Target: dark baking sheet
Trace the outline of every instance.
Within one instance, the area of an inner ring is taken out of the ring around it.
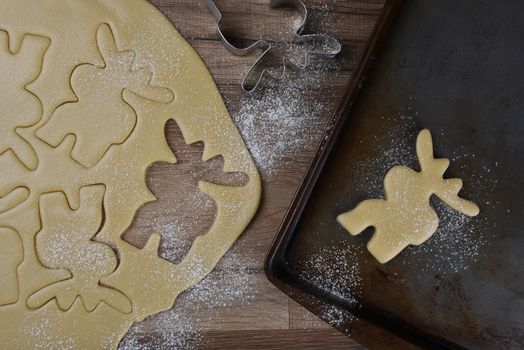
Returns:
[[[319,150],[291,207],[267,259],[266,271],[270,280],[285,292],[339,329],[372,348],[524,349],[524,155],[524,3],[520,0],[405,0],[396,12],[398,1],[389,2],[335,119],[335,125],[325,144]],[[431,239],[419,247],[410,247],[389,263],[381,266],[364,248],[372,233],[372,228],[357,237],[350,236],[334,221],[337,215],[355,207],[362,200],[383,195],[382,181],[388,169],[401,163],[418,170],[415,148],[416,134],[424,127],[432,131],[436,156],[452,159],[445,177],[461,177],[465,185],[460,195],[477,202],[481,209],[480,217],[469,219],[449,209],[435,198],[431,202],[441,218],[439,229]]]

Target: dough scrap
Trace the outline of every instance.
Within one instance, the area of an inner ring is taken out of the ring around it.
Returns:
[[[0,292],[0,338],[4,349],[100,349],[115,348],[132,324],[171,307],[179,294],[197,283],[211,271],[252,219],[259,205],[261,186],[257,169],[223,102],[210,74],[198,55],[161,13],[145,0],[4,0],[0,15],[0,71],[5,80],[16,84],[0,84],[0,121],[5,137],[0,140],[0,249],[1,256],[0,273],[3,288]],[[198,236],[182,263],[174,264],[157,256],[161,236],[153,232],[144,249],[138,249],[120,238],[130,225],[138,208],[155,198],[146,185],[145,174],[151,164],[162,161],[176,164],[176,159],[165,138],[164,127],[169,120],[175,120],[186,143],[204,142],[203,161],[222,155],[225,173],[236,172],[247,174],[249,181],[241,186],[232,187],[200,181],[199,189],[215,201],[217,209],[216,219],[209,231]]]
[[[372,225],[375,229],[374,235],[368,243],[368,249],[380,263],[387,263],[409,245],[421,245],[437,231],[439,219],[435,211],[430,205],[430,196],[435,195],[453,209],[468,216],[477,216],[480,212],[479,207],[474,203],[458,196],[463,184],[461,178],[443,179],[444,174],[450,163],[448,159],[435,159],[433,155],[433,145],[430,130],[424,129],[418,135],[416,149],[421,168],[420,173],[404,166],[395,166],[386,174],[384,182],[385,192],[385,199],[372,199],[361,202],[356,208],[337,217],[337,221],[352,235],[357,235]]]

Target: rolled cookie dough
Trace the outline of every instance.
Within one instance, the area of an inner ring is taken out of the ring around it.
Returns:
[[[211,271],[251,220],[258,206],[261,191],[259,175],[250,155],[232,121],[210,74],[197,54],[161,13],[145,0],[3,0],[0,15],[0,114],[2,133],[0,140],[0,242],[2,286],[9,286],[0,292],[0,337],[3,349],[97,349],[116,348],[120,340],[133,323],[171,307],[179,293],[196,284]],[[248,184],[232,188],[201,181],[199,188],[216,202],[217,216],[210,230],[197,238],[184,260],[176,266],[158,256],[159,234],[153,234],[144,249],[138,249],[120,238],[131,222],[137,209],[146,202],[156,200],[145,184],[145,172],[151,164],[158,161],[177,162],[164,137],[164,126],[171,118],[177,123],[187,144],[203,141],[203,161],[221,155],[224,159],[224,172],[244,172],[249,178]]]

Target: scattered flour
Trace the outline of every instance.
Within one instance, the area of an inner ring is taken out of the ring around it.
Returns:
[[[244,139],[263,177],[270,178],[283,168],[299,153],[315,150],[331,118],[334,106],[328,101],[319,100],[319,93],[317,89],[330,77],[329,70],[337,70],[338,66],[335,61],[331,61],[323,66],[310,66],[305,71],[287,70],[286,79],[278,82],[267,80],[266,86],[259,92],[251,96],[241,96],[238,111],[232,110],[232,116]]]
[[[42,322],[36,327],[31,328],[27,336],[35,340],[32,344],[33,349],[38,350],[48,350],[52,349],[61,350],[68,350],[77,348],[77,344],[76,340],[70,337],[64,336],[57,336],[52,324],[46,319],[42,319]]]
[[[201,335],[197,332],[183,332],[171,331],[153,332],[135,326],[126,336],[119,345],[119,349],[124,350],[135,350],[172,349],[195,349],[201,343],[202,339]],[[176,324],[178,319],[171,320]]]
[[[346,334],[350,335],[350,329],[349,325],[354,321],[355,317],[352,313],[347,310],[337,306],[333,304],[333,305],[321,307],[319,316],[324,320],[334,327],[341,330]]]
[[[435,234],[426,242],[420,246],[411,246],[405,251],[419,261],[417,265],[422,273],[429,272],[454,274],[467,269],[478,259],[481,248],[488,243],[486,238],[489,227],[487,217],[483,215],[483,211],[488,210],[497,203],[487,203],[477,202],[483,197],[483,193],[494,191],[497,180],[489,177],[490,167],[486,167],[476,172],[467,171],[468,177],[462,178],[469,192],[467,198],[476,201],[481,209],[481,214],[476,217],[469,217],[455,211],[446,205],[438,198],[431,198],[431,205],[436,211],[439,217],[439,227]],[[391,168],[398,165],[404,165],[416,169],[420,167],[416,156],[415,147],[416,138],[419,130],[415,122],[416,113],[410,106],[401,111],[392,120],[401,120],[381,135],[373,135],[373,141],[381,148],[376,159],[360,159],[355,165],[356,173],[366,178],[362,181],[358,181],[355,190],[366,198],[384,198],[384,177]],[[466,159],[475,158],[476,154],[464,154],[462,150],[457,150],[455,154],[443,155],[450,159],[452,168],[464,170],[465,165],[458,166],[457,161]],[[434,132],[445,138],[445,130],[430,130]],[[411,264],[413,259],[406,258],[404,263]],[[383,117],[387,124],[391,124],[390,118]],[[433,146],[438,150],[438,143]],[[443,177],[448,178],[447,172]]]
[[[469,217],[455,211],[436,199],[431,205],[437,211],[440,221],[438,231],[429,239],[432,240],[418,247],[411,248],[411,254],[418,258],[418,267],[423,272],[437,272],[442,274],[451,273],[451,274],[458,273],[469,268],[478,259],[480,252],[480,248],[487,243],[484,231],[479,229],[478,221],[485,224],[485,217]]]
[[[253,284],[251,266],[256,265],[252,258],[237,254],[229,254],[221,268],[213,272],[197,285],[180,295],[172,309],[150,317],[132,327],[121,342],[119,350],[175,349],[189,350],[197,348],[211,339],[205,338],[202,332],[206,330],[206,324],[212,323],[219,310],[225,308],[241,307],[249,304],[258,293],[257,288]]]
[[[302,266],[300,266],[300,275],[305,279],[320,287],[327,292],[350,302],[356,303],[362,291],[362,278],[359,263],[359,255],[357,251],[343,243],[339,246],[326,247],[315,253],[308,256]],[[348,326],[355,316],[350,312],[335,305],[321,307],[319,316],[334,327],[343,328],[347,334],[349,331]]]

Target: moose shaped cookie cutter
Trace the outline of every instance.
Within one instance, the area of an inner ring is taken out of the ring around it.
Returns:
[[[263,52],[255,61],[248,70],[243,79],[241,85],[243,91],[247,93],[254,93],[260,86],[265,76],[275,80],[281,80],[285,78],[287,67],[291,67],[303,70],[307,68],[312,57],[321,58],[333,58],[339,54],[342,47],[339,41],[334,38],[324,34],[302,34],[306,26],[308,19],[308,10],[306,4],[301,0],[270,0],[269,6],[272,8],[287,7],[293,7],[301,14],[302,20],[300,26],[294,33],[293,44],[309,45],[316,49],[308,50],[303,64],[297,63],[285,57],[282,58],[282,68],[281,73],[277,75],[264,68],[261,72],[253,85],[248,84],[249,77],[262,62],[265,57],[273,50],[273,44],[265,39],[261,39],[246,47],[239,47],[231,43],[231,42],[221,28],[223,16],[213,0],[206,0],[209,9],[216,20],[216,29],[219,37],[228,51],[238,56],[244,56],[249,54],[256,50],[261,49]]]

